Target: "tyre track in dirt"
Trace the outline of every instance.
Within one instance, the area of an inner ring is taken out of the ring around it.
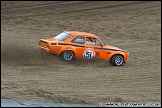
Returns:
[[[1,8],[1,12],[9,12],[7,11],[11,12],[12,11],[13,12],[14,11],[26,9],[36,8],[41,7],[42,8],[48,6],[62,5],[64,4],[68,5],[67,4],[79,3],[84,2],[86,1],[58,1],[56,2],[57,1],[54,2],[46,3],[34,5],[27,6],[23,5],[25,6],[12,7],[6,8]]]
[[[58,12],[41,14],[31,15],[20,16],[12,17],[3,17],[2,15],[1,19],[5,19],[16,18],[33,17],[40,16],[50,15],[52,14],[57,15],[72,14],[83,12],[93,11],[100,10],[115,8],[122,7],[126,6],[137,5],[145,3],[154,2],[152,1],[138,1],[138,2],[122,3],[122,2],[116,5],[105,6],[101,7],[84,9],[76,10],[72,11]],[[50,5],[46,5],[46,6],[57,5],[61,5],[59,4],[64,5],[62,4],[66,5],[69,5],[70,3],[70,6],[73,6],[75,3],[78,4],[78,2],[70,2],[69,4],[69,0],[68,2],[54,3],[50,4],[49,2]],[[29,8],[35,8],[39,7],[43,8],[45,6],[43,5],[38,5],[34,6],[27,7]],[[16,8],[11,8],[10,10],[10,8],[6,10],[1,9],[4,11],[11,11],[11,12]],[[26,9],[23,7],[17,7],[17,9]]]

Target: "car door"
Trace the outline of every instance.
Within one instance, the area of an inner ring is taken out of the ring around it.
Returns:
[[[85,50],[83,54],[83,57],[86,59],[91,59],[95,57],[94,47],[94,43],[92,42],[91,37],[89,37],[89,36],[85,38]]]
[[[102,45],[99,40],[95,37],[86,37],[86,48],[89,49],[93,49],[93,51],[89,54],[91,54],[90,56],[92,59],[93,55],[95,59],[105,59],[106,57],[107,51],[105,50],[104,49]]]
[[[83,54],[85,49],[85,37],[83,36],[76,36],[71,42],[73,47],[74,45],[75,49],[75,58],[83,58]]]

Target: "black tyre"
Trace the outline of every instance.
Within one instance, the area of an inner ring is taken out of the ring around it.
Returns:
[[[61,54],[61,56],[62,60],[69,61],[73,60],[74,58],[74,52],[69,50],[65,50],[67,51],[63,51]]]
[[[124,59],[122,55],[115,55],[111,58],[110,62],[112,65],[117,66],[122,66],[124,62]]]

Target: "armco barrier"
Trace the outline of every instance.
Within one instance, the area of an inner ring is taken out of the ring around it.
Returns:
[[[49,103],[37,102],[29,101],[17,100],[5,99],[1,99],[1,107],[98,107],[96,106],[84,104],[69,104],[55,103]]]

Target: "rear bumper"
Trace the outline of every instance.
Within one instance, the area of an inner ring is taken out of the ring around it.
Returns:
[[[39,46],[40,49],[45,51],[49,52],[49,50],[50,49],[46,48]]]

